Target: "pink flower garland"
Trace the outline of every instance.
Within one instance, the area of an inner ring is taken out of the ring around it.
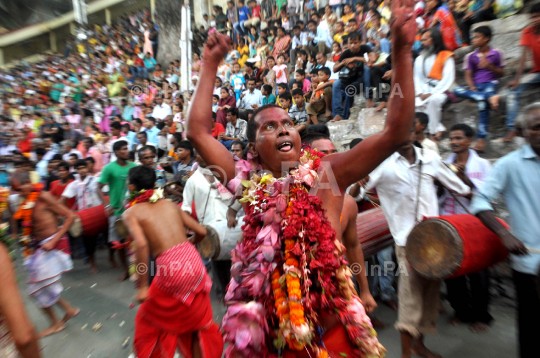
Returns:
[[[337,240],[335,231],[327,219],[320,198],[308,194],[308,190],[318,182],[318,171],[323,153],[306,148],[302,154],[298,169],[291,171],[291,175],[277,180],[270,175],[261,176],[253,175],[250,181],[246,180],[246,173],[252,166],[238,163],[237,168],[244,169],[237,176],[245,189],[241,202],[247,203],[243,229],[243,239],[232,252],[231,280],[225,298],[228,308],[222,324],[225,340],[230,343],[225,353],[225,357],[277,357],[284,353],[286,339],[300,342],[302,346],[311,346],[317,352],[326,351],[316,343],[322,341],[318,318],[322,314],[336,314],[344,325],[351,340],[358,346],[358,357],[383,357],[385,350],[380,344],[351,281],[351,274],[343,255],[343,245]],[[282,272],[292,273],[300,278],[301,297],[307,325],[300,331],[288,322],[279,323],[271,285],[272,275],[277,266],[282,268]],[[291,251],[300,258],[298,268],[287,266],[284,259],[284,240],[293,240],[297,243]],[[314,287],[312,280],[318,282]]]

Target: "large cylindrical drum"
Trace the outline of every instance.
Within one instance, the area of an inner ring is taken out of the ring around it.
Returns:
[[[452,215],[426,219],[413,228],[407,239],[406,248],[406,256],[409,263],[420,275],[430,279],[444,279],[457,277],[481,271],[507,258],[509,253],[503,245],[500,238],[490,230],[475,216],[468,214],[462,215]],[[499,219],[502,224],[508,228],[507,224]]]
[[[76,237],[83,236],[93,236],[107,231],[109,226],[108,219],[105,209],[105,205],[101,205],[76,212],[78,217],[74,223],[71,227],[69,231],[71,235]]]
[[[229,228],[226,220],[216,221],[210,223],[206,226],[212,229],[202,241],[197,244],[197,248],[202,257],[206,259],[211,259],[215,261],[230,260],[231,258],[230,252],[234,249],[242,233],[243,217],[238,218],[236,227],[232,228]]]
[[[376,208],[362,212],[357,215],[356,223],[357,231],[357,236],[362,246],[363,253],[365,258],[369,257],[386,248],[394,244],[393,238],[390,232],[388,224],[383,212],[381,208]]]

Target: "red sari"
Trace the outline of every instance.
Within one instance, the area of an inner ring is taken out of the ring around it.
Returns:
[[[284,54],[286,58],[288,58],[288,54],[286,50],[288,49],[291,39],[289,35],[287,35],[282,38],[276,41],[274,45],[274,49],[272,53],[272,55],[276,60],[277,63],[277,57],[280,55],[282,51],[286,52],[282,54]]]
[[[448,50],[453,51],[462,46],[461,36],[461,32],[454,19],[451,10],[450,12],[448,8],[445,3],[437,9],[433,16],[425,15],[425,28],[430,28],[433,21],[436,21],[440,24],[436,26],[440,31],[443,38],[443,42]]]
[[[226,114],[226,109],[221,109],[217,111],[216,116],[216,123],[220,123],[225,129],[227,125]],[[236,107],[236,101],[235,97],[229,95],[226,99],[224,99],[220,98],[218,102],[218,107],[222,107],[226,105],[228,105],[232,107]]]

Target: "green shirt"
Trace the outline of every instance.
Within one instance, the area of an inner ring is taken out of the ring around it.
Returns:
[[[287,0],[276,0],[277,13],[278,15],[280,11],[283,6],[287,4]]]
[[[58,101],[59,101],[60,96],[62,91],[63,91],[65,86],[61,83],[57,83],[53,85],[50,91],[50,96],[53,100]]]
[[[216,16],[216,28],[219,30],[224,29],[226,25],[227,20],[227,16],[225,14],[221,13]],[[219,21],[223,21],[221,20],[225,20],[225,22],[217,22]]]
[[[128,173],[130,169],[137,166],[135,163],[128,161],[126,166],[120,166],[116,161],[106,165],[103,169],[99,181],[100,184],[109,185],[109,189],[110,205],[117,210],[115,211],[114,215],[120,215],[123,210],[123,203],[127,186]]]

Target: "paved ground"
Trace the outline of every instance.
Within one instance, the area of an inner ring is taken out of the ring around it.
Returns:
[[[98,251],[98,263],[102,271],[97,275],[89,275],[87,266],[80,260],[75,260],[75,266],[73,271],[64,276],[63,281],[65,291],[64,298],[81,308],[80,315],[69,321],[64,331],[41,341],[43,357],[48,358],[128,358],[132,351],[133,324],[137,309],[128,309],[134,291],[134,284],[130,282],[120,283],[116,280],[121,271],[109,268],[106,251]],[[514,311],[508,300],[496,299],[491,309],[495,322],[490,332],[483,335],[473,334],[466,326],[454,327],[446,323],[447,315],[441,316],[438,323],[439,333],[426,339],[427,345],[440,353],[446,358],[512,358],[517,357],[515,332]],[[400,358],[399,335],[392,326],[397,314],[381,304],[375,315],[391,327],[379,331],[380,340],[387,349],[389,358]],[[42,330],[48,326],[47,319],[30,299],[27,299],[27,310],[37,329]],[[213,300],[215,319],[218,323],[222,319],[225,309]],[[19,267],[18,272],[22,290],[24,290],[25,271]],[[97,323],[102,323],[102,328],[96,332],[91,329]],[[121,347],[128,337],[130,339],[125,348]],[[58,314],[64,314],[59,309]]]

